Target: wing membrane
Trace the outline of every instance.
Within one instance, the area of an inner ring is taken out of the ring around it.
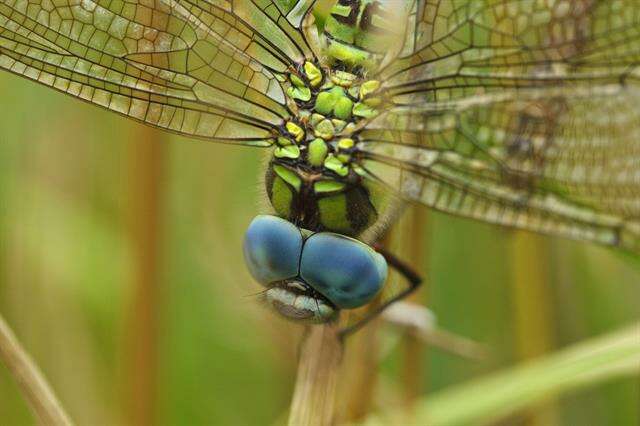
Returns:
[[[382,71],[391,110],[372,121],[361,134],[365,142],[362,146],[372,178],[380,179],[407,198],[447,212],[498,224],[640,250],[640,71],[640,7],[631,0],[610,2],[580,1],[565,2],[509,1],[463,2],[446,0],[417,2],[414,31],[403,57]]]
[[[505,87],[541,87],[560,80],[593,79],[628,75],[637,65],[640,58],[640,45],[639,8],[635,0],[621,0],[610,2],[587,0],[544,2],[532,0],[491,0],[471,2],[454,0],[419,1],[415,13],[414,34],[406,36],[410,46],[401,57],[380,73],[391,95],[421,92],[439,101],[468,96],[477,92],[501,91]]]
[[[274,127],[290,114],[279,81],[281,72],[310,52],[296,23],[299,15],[304,15],[311,4],[286,4],[282,2],[167,0],[120,2],[77,0],[37,1],[9,0],[0,5],[0,67],[87,101],[155,126],[190,136],[213,140],[267,146]]]
[[[518,105],[512,102],[471,108],[464,112],[430,117],[429,128],[420,132],[402,132],[402,142],[397,143],[392,139],[399,134],[369,129],[366,133],[371,142],[365,142],[363,148],[369,158],[383,165],[371,174],[379,176],[394,188],[399,188],[403,196],[442,211],[494,223],[640,250],[640,177],[639,170],[640,145],[628,142],[638,135],[639,111],[629,107],[640,102],[640,91],[626,91],[613,96],[593,97],[589,99],[560,99],[539,104]],[[519,108],[519,114],[513,113],[513,108]],[[555,121],[548,115],[556,115]]]

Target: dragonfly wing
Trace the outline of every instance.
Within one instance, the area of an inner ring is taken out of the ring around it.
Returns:
[[[621,91],[615,96],[593,97],[589,99],[560,99],[537,104],[506,103],[470,109],[462,113],[430,116],[427,130],[419,132],[404,131],[400,134],[385,130],[367,130],[362,149],[374,166],[366,165],[373,178],[381,178],[404,197],[442,211],[498,224],[640,250],[640,146],[637,142],[640,114],[634,106],[640,102],[640,91]],[[558,114],[555,121],[547,116]],[[415,116],[415,120],[424,120],[423,116]]]
[[[300,15],[305,15],[311,2],[254,1],[222,1],[166,0],[122,2],[96,2],[89,0],[27,2],[19,0],[7,0],[0,5],[0,67],[76,97],[154,126],[189,136],[224,142],[269,146],[273,128],[289,115],[280,81],[287,68],[310,52],[300,30]]]
[[[557,2],[554,9],[533,1],[439,2],[433,7],[416,7],[419,34],[413,37],[413,46],[399,59],[382,72],[390,109],[371,121],[361,135],[363,156],[371,177],[382,181],[405,197],[442,211],[508,226],[612,245],[640,252],[640,64],[640,9],[634,1],[596,2]]]

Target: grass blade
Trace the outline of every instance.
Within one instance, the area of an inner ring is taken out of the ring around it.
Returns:
[[[63,426],[72,425],[72,421],[60,403],[38,367],[22,347],[4,319],[0,315],[0,357],[18,384],[24,396],[33,412],[44,425]]]
[[[437,426],[469,424],[479,424],[499,419],[555,395],[600,383],[615,378],[640,373],[640,322],[630,327],[576,344],[547,357],[511,368],[507,370],[454,387],[424,398],[416,406],[416,423]],[[401,413],[392,413],[382,421],[401,417]],[[369,424],[376,424],[379,419],[371,419]]]

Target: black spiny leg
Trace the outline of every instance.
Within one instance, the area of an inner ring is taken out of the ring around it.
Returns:
[[[341,330],[339,334],[343,338],[356,331],[378,315],[386,308],[390,305],[404,298],[416,290],[422,282],[422,277],[416,272],[406,263],[390,252],[379,244],[374,244],[372,247],[386,259],[388,265],[400,273],[409,283],[409,287],[384,303],[371,311],[363,318],[357,322]]]

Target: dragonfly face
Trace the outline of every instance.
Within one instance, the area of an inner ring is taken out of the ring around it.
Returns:
[[[315,233],[295,226],[286,220],[273,216],[262,215],[255,218],[249,227],[245,237],[244,252],[248,268],[256,280],[267,288],[265,299],[267,303],[289,319],[324,322],[335,318],[338,309],[346,309],[360,307],[371,301],[381,289],[387,277],[387,267],[385,259],[368,246],[357,240],[334,233],[324,232]]]
[[[312,285],[291,259],[304,259],[312,240],[349,241],[347,253],[366,260],[367,249],[344,237],[369,242],[388,223],[395,200],[418,202],[442,212],[504,226],[555,235],[640,252],[640,6],[636,0],[596,1],[432,0],[336,0],[323,28],[318,30],[313,18],[314,0],[170,0],[111,2],[87,0],[40,1],[6,0],[0,4],[0,68],[161,129],[204,140],[267,148],[271,157],[265,172],[266,189],[274,214],[295,227],[278,236],[300,244],[279,259],[257,256],[272,245],[252,243],[251,227],[246,248],[251,272],[264,284],[278,283],[267,295],[272,304],[289,316],[331,318],[333,310],[350,305],[341,301],[339,291],[320,277]],[[385,285],[377,294],[384,303],[406,293],[406,287]],[[319,260],[303,263],[313,270],[331,269],[337,263],[318,265],[328,252],[318,251]],[[347,291],[355,305],[369,299],[373,284],[359,297]],[[260,224],[274,225],[273,220],[259,219]],[[292,302],[292,294],[306,296]]]

